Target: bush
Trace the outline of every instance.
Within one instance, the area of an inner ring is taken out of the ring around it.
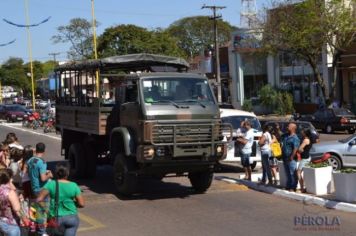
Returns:
[[[252,101],[250,99],[246,99],[245,98],[244,103],[242,107],[242,109],[246,111],[251,112],[253,111]]]
[[[282,115],[291,114],[294,112],[293,101],[293,97],[290,93],[286,92],[279,91],[275,89],[270,85],[266,85],[261,88],[261,89],[259,93],[261,104],[273,110],[273,112],[279,114],[277,115]]]

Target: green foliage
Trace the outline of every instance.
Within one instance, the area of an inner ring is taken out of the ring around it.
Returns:
[[[178,46],[184,50],[185,54],[189,57],[193,57],[200,54],[206,47],[214,44],[214,38],[213,21],[206,16],[195,16],[193,17],[189,17],[183,18],[171,24],[166,31],[171,35],[176,38],[178,42]],[[226,44],[230,40],[232,32],[235,28],[228,23],[222,20],[217,21],[218,35],[218,41],[220,45]]]
[[[253,110],[252,101],[249,99],[245,99],[242,108],[244,111],[252,112]]]
[[[101,57],[106,57],[110,56],[137,53],[147,53],[160,54],[172,56],[183,56],[184,52],[177,46],[177,41],[166,32],[159,30],[150,31],[144,28],[133,25],[121,25],[113,27],[107,28],[104,32],[99,38],[98,43],[98,52]]]
[[[0,69],[0,76],[3,85],[13,86],[24,90],[25,92],[30,91],[31,87],[31,82],[29,78],[27,77],[27,73],[25,68],[23,64],[24,63],[22,59],[18,58],[10,58],[4,63]]]
[[[286,92],[279,91],[275,89],[270,85],[267,84],[261,88],[259,92],[259,96],[261,103],[261,105],[263,105],[273,110],[274,113],[281,115],[292,114],[294,111],[293,102],[293,98],[291,94]]]
[[[329,165],[328,161],[323,161],[325,162],[315,163],[310,162],[307,166],[311,167],[312,168],[320,168],[329,166]]]
[[[85,59],[92,58],[93,52],[93,43],[92,26],[91,22],[85,19],[81,18],[74,18],[70,20],[69,25],[65,25],[57,27],[58,34],[52,37],[52,41],[55,43],[70,43],[71,45],[70,49],[68,53],[69,58],[74,59]],[[98,25],[97,21],[95,25]]]
[[[356,173],[356,169],[348,168],[347,169],[343,169],[339,172],[344,173]]]

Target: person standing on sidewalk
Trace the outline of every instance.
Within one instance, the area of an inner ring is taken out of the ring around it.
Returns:
[[[296,136],[296,131],[297,127],[295,123],[289,123],[288,128],[288,133],[284,134],[282,137],[282,156],[285,170],[287,178],[287,184],[286,189],[290,191],[296,191],[298,181],[296,172],[298,165],[297,155],[296,154],[300,144],[300,141],[297,135]]]
[[[263,172],[262,179],[260,183],[262,184],[266,184],[266,177],[268,177],[268,184],[271,185],[273,184],[271,170],[269,160],[272,155],[271,154],[271,148],[270,146],[272,142],[272,138],[271,133],[272,127],[267,125],[266,124],[263,128],[263,133],[258,143],[260,145],[261,153],[262,168]]]
[[[301,159],[298,166],[297,170],[297,174],[300,186],[301,192],[305,194],[306,190],[304,187],[304,180],[302,175],[303,169],[308,162],[309,164],[310,158],[310,150],[312,147],[312,143],[311,138],[312,140],[312,134],[310,130],[311,129],[303,129],[301,133],[303,139],[301,144],[299,147],[298,151],[299,151],[301,155]]]
[[[252,148],[254,140],[254,132],[251,126],[250,120],[249,122],[248,120],[244,122],[244,125],[246,129],[246,133],[244,137],[241,137],[237,138],[237,142],[241,143],[243,146],[241,150],[241,163],[244,169],[245,173],[245,179],[247,180],[251,180],[251,176],[252,170],[250,166],[250,157],[252,152]]]
[[[43,158],[45,153],[45,148],[46,148],[44,143],[37,143],[36,146],[35,155],[27,161],[28,173],[31,183],[32,190],[32,194],[33,198],[37,198],[40,192],[43,187],[53,176],[51,171],[47,170],[47,165]],[[38,230],[38,234],[43,236],[46,235],[46,229],[45,224],[47,219],[48,203],[48,199],[46,199],[40,203],[36,203],[36,208],[37,214],[36,221],[39,225]]]

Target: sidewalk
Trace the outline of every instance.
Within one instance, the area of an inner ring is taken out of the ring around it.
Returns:
[[[331,209],[339,210],[349,212],[356,212],[356,204],[349,203],[332,200],[332,195],[322,196],[316,196],[306,193],[300,193],[290,192],[274,186],[261,185],[257,183],[259,174],[252,174],[252,181],[250,181],[228,177],[220,176],[215,178],[218,180],[227,182],[233,184],[242,184],[246,186],[251,189],[270,194],[293,200],[301,201],[304,204],[312,204],[324,207]]]

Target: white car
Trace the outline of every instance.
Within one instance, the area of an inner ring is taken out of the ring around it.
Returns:
[[[233,128],[233,139],[228,145],[227,155],[226,159],[222,160],[221,163],[224,164],[239,162],[241,162],[239,147],[239,145],[236,141],[237,136],[237,132],[240,127],[241,122],[246,120],[250,121],[255,134],[255,141],[252,148],[252,154],[250,160],[251,168],[253,169],[257,166],[257,162],[261,162],[261,153],[259,145],[257,143],[262,134],[262,129],[259,121],[254,113],[244,111],[235,109],[220,109],[221,117],[223,123],[230,123]]]

